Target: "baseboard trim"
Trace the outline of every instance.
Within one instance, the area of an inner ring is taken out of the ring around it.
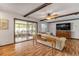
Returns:
[[[1,45],[0,47],[11,45],[15,44],[14,43],[10,43],[10,44]]]
[[[74,40],[79,40],[79,39],[75,38],[70,38]]]
[[[20,43],[32,40],[34,39],[29,39],[31,40],[20,41],[22,42],[13,43],[2,45],[0,47],[8,46],[11,45]]]
[[[16,44],[28,41],[32,40],[34,39],[29,39],[31,40],[26,40],[19,42],[13,43]]]

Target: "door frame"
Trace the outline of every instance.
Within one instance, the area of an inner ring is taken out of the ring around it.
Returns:
[[[21,19],[17,18],[14,18],[14,44],[24,42],[29,40],[25,40],[20,42],[16,42],[15,39],[15,21],[18,20],[29,22],[36,23],[36,27],[37,31],[36,31],[38,34],[38,22],[26,20]]]

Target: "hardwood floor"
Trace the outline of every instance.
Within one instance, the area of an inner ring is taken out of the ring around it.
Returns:
[[[79,56],[79,40],[67,40],[65,48],[61,51],[54,49],[53,50],[53,54],[52,52],[52,48],[41,44],[39,42],[38,44],[33,46],[33,41],[32,40],[30,41],[24,42],[16,44],[6,46],[0,47],[0,56],[53,56],[51,55],[56,56]]]

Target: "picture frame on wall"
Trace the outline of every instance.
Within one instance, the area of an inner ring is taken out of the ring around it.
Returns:
[[[0,30],[7,30],[8,29],[8,25],[9,21],[6,19],[0,19]]]

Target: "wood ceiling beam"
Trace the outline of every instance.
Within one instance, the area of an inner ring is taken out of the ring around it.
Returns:
[[[57,18],[68,16],[75,15],[79,14],[79,12],[74,12],[72,13],[71,13],[63,15],[56,17]]]
[[[63,15],[62,15],[55,17],[55,19],[58,18],[64,17],[68,16],[75,15],[79,14],[79,12],[74,12],[72,13],[67,14]],[[43,20],[39,20],[41,21],[48,20],[46,19],[41,19]]]
[[[26,17],[31,14],[37,11],[38,11],[43,8],[53,3],[45,3],[40,6],[36,8],[23,16]]]

